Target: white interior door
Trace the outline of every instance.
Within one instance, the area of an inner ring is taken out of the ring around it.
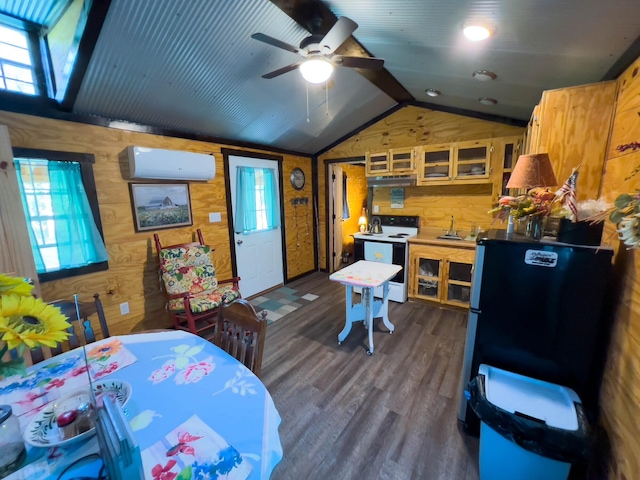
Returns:
[[[283,265],[283,249],[281,232],[282,226],[274,228],[241,233],[234,233],[235,249],[235,258],[237,269],[237,273],[241,278],[240,287],[243,297],[247,298],[281,284],[284,280]],[[277,161],[236,156],[229,156],[229,170],[233,220],[236,218],[237,196],[236,187],[238,167],[247,167],[260,169],[267,168],[275,170],[275,188],[279,189],[279,166]],[[258,191],[256,197],[256,210],[264,209],[264,204]],[[280,192],[276,191],[276,207],[279,216],[280,208]]]
[[[333,267],[335,271],[340,268],[343,243],[343,231],[342,227],[343,221],[343,171],[341,166],[334,165],[332,178],[333,204],[333,250],[334,254],[333,259]]]

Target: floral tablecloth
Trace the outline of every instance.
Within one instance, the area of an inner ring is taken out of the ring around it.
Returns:
[[[283,456],[278,430],[280,417],[266,388],[253,373],[225,352],[199,337],[183,332],[175,331],[112,337],[87,348],[91,376],[125,380],[133,386],[133,393],[125,409],[141,450],[146,478],[169,480],[180,478],[235,478],[266,479]],[[26,380],[0,383],[0,403],[9,403],[18,409],[23,429],[31,417],[47,403],[87,380],[82,351],[77,349],[32,367]],[[11,476],[11,480],[25,478],[31,480],[54,479],[69,461],[95,448],[95,439],[86,445],[47,449],[30,448],[26,467]]]

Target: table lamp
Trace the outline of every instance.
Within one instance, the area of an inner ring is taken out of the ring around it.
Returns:
[[[556,186],[558,183],[554,173],[548,153],[539,153],[535,154],[520,155],[506,186],[508,188],[517,188],[530,189],[536,187],[543,187]],[[515,228],[513,216],[509,215],[507,227],[507,233],[513,233]],[[530,221],[528,227],[528,233],[533,227],[537,230],[541,230],[542,226],[538,224],[534,225]],[[542,235],[541,231],[531,235],[535,238]]]
[[[508,188],[524,188],[528,189],[536,187],[545,187],[558,185],[551,163],[548,153],[520,155],[506,186]]]
[[[366,214],[366,210],[363,206],[361,216],[359,217],[358,222],[359,228],[361,233],[365,233],[367,225],[368,224]]]

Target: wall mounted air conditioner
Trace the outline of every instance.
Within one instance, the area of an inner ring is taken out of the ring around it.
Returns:
[[[213,155],[171,150],[131,146],[127,147],[129,162],[130,178],[155,179],[188,180],[212,180],[215,176],[215,159]]]

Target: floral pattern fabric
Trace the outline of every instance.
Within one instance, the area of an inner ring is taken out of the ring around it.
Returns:
[[[165,249],[160,251],[161,267],[161,272],[166,291],[170,294],[180,294],[185,293],[198,294],[211,291],[217,288],[216,272],[211,257],[211,250],[209,246],[203,245]]]
[[[217,308],[223,304],[229,303],[240,297],[240,292],[231,285],[226,285],[209,292],[205,292],[199,295],[196,295],[190,298],[190,305],[192,313],[200,313]],[[184,312],[184,300],[181,298],[169,300],[168,306],[169,310],[177,312]]]

